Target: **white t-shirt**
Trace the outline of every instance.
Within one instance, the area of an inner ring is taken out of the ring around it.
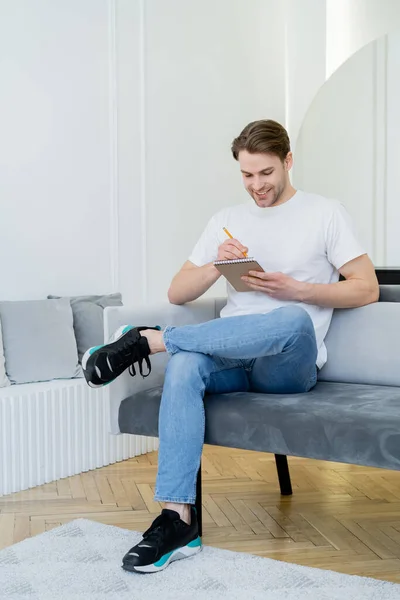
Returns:
[[[227,228],[233,236],[249,249],[248,256],[256,259],[266,272],[282,272],[302,282],[319,283],[333,283],[339,280],[338,270],[348,262],[366,253],[354,235],[350,218],[344,206],[338,201],[328,199],[318,195],[297,191],[291,199],[281,205],[265,208],[258,207],[253,201],[222,210],[212,217],[188,259],[198,267],[216,260],[219,246],[228,238],[222,228]],[[221,317],[249,314],[266,313],[294,302],[275,299],[262,292],[237,292],[227,281],[227,303],[221,312]],[[324,339],[331,321],[333,309],[297,302],[301,306],[309,313],[315,328],[318,350],[317,366],[321,368],[326,363],[327,355]]]

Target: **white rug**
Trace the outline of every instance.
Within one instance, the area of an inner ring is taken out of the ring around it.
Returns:
[[[82,519],[78,519],[68,524],[17,544],[0,552],[0,600],[26,599],[31,600],[181,600],[240,600],[394,600],[400,599],[400,585],[371,579],[339,574],[333,572],[298,566],[265,558],[206,547],[198,556],[173,563],[164,572],[148,575],[128,573],[121,569],[121,557],[141,538],[142,534]]]

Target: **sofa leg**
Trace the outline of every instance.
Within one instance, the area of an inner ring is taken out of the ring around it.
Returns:
[[[196,493],[196,501],[195,506],[197,515],[198,525],[199,536],[202,536],[202,484],[201,463],[197,474]]]
[[[275,454],[275,459],[277,470],[280,487],[281,493],[283,495],[292,495],[292,489],[289,470],[287,456],[283,455]]]

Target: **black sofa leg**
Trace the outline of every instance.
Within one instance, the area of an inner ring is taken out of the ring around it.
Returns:
[[[202,536],[202,484],[201,463],[197,474],[196,493],[196,501],[195,506],[197,515],[198,527],[199,536]]]
[[[287,456],[283,455],[275,454],[275,459],[277,470],[280,487],[281,493],[283,495],[292,495],[292,489],[289,470]]]

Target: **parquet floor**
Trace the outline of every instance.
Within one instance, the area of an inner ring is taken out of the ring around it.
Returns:
[[[289,458],[293,489],[293,497],[280,496],[273,455],[208,446],[204,450],[203,460],[204,543],[212,546],[251,553],[289,562],[392,581],[400,583],[400,472],[302,459]],[[80,517],[143,532],[160,511],[160,504],[152,500],[157,464],[157,453],[153,453],[8,496],[0,498],[0,549]]]

